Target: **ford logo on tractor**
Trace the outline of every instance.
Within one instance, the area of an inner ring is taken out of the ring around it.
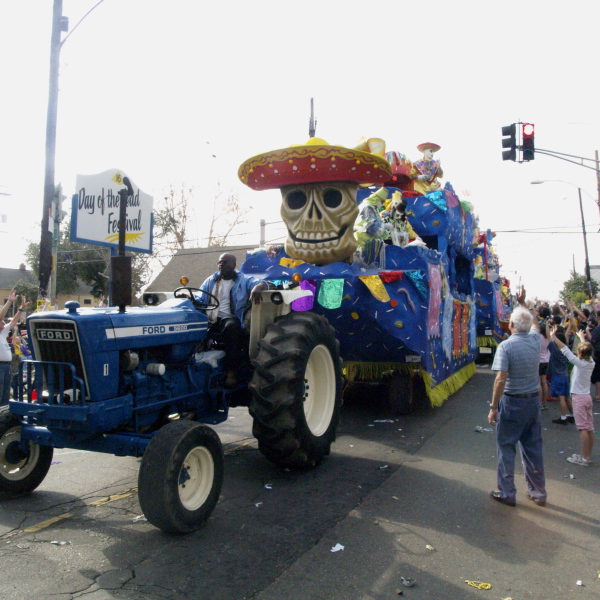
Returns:
[[[71,342],[75,340],[73,331],[64,330],[44,329],[40,329],[36,330],[37,340],[59,341],[66,341]]]

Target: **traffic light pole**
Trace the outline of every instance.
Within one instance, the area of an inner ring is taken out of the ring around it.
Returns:
[[[578,191],[580,210],[582,221],[582,229],[584,242],[585,258],[585,274],[587,285],[589,297],[591,300],[593,297],[591,279],[591,275],[589,261],[586,229],[583,209],[581,193],[581,189],[578,187]]]
[[[597,203],[600,211],[600,165],[599,161],[598,150],[596,150],[595,153],[595,164],[596,168],[597,184]]]
[[[600,167],[597,149],[595,152],[595,159],[586,158],[581,156],[567,154],[554,151],[536,148],[535,152],[545,155],[555,157],[588,169],[594,170],[596,172],[597,184],[597,196],[596,203],[600,212]],[[589,161],[594,163],[594,166],[586,164],[582,161]],[[572,159],[579,159],[577,160],[570,160]]]

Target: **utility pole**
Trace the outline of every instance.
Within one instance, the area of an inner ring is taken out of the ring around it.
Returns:
[[[50,219],[55,191],[55,181],[56,128],[57,122],[58,90],[59,62],[61,43],[61,32],[68,31],[68,19],[62,16],[62,0],[54,0],[51,42],[50,61],[49,91],[46,133],[46,149],[43,210],[41,229],[39,273],[39,299],[45,299],[48,294],[48,285],[52,270],[52,250],[53,232],[50,227]]]
[[[595,153],[596,177],[597,175],[597,204],[600,212],[600,165],[598,151],[597,149]]]
[[[582,221],[582,228],[584,241],[585,257],[585,274],[587,285],[589,297],[591,299],[593,298],[590,269],[588,253],[587,239],[585,223],[583,208],[582,204],[581,189],[578,187],[579,202]]]

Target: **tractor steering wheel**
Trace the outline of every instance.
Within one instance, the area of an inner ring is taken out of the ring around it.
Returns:
[[[190,299],[193,305],[199,310],[210,310],[218,308],[220,303],[217,297],[208,292],[198,288],[186,287],[178,287],[174,292],[174,296],[177,298],[186,298]],[[193,292],[198,292],[206,295],[211,299],[207,302],[202,302],[195,298]],[[184,290],[189,292],[189,297],[184,294],[177,294]]]

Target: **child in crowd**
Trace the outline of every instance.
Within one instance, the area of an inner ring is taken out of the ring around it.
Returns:
[[[550,308],[546,305],[534,307],[534,312],[538,319],[540,335],[540,357],[539,374],[540,382],[539,395],[542,410],[548,410],[549,385],[548,378],[548,367],[550,355],[548,348],[549,341],[547,337],[546,323],[551,320],[551,313]]]
[[[593,401],[590,393],[591,377],[595,364],[592,358],[593,348],[591,344],[585,340],[585,333],[581,331],[576,332],[580,339],[580,343],[577,350],[579,356],[575,356],[557,335],[557,327],[552,327],[551,332],[552,343],[557,346],[562,354],[574,365],[572,373],[570,389],[574,411],[574,417],[576,425],[580,433],[581,445],[581,455],[575,454],[566,459],[571,463],[583,466],[589,466],[592,462],[591,454],[594,440]]]
[[[540,325],[540,362],[539,367],[540,389],[540,396],[541,410],[548,410],[547,399],[549,390],[547,376],[549,359],[550,355],[548,349],[549,341],[547,338],[547,332],[545,324],[550,317],[550,312],[548,308],[542,307],[538,314]]]
[[[568,361],[554,340],[559,340],[562,345],[566,345],[566,335],[564,327],[556,324],[551,325],[549,321],[546,326],[546,336],[549,341],[548,349],[550,353],[548,372],[551,376],[550,387],[550,396],[559,398],[561,415],[559,418],[551,420],[553,423],[564,425],[575,422],[570,396],[568,366]]]

